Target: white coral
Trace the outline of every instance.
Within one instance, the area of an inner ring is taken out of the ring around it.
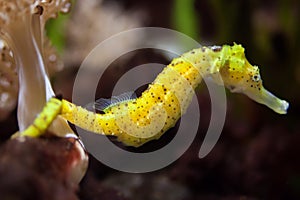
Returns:
[[[60,62],[44,33],[44,25],[49,18],[56,17],[58,12],[68,13],[70,6],[70,0],[0,0],[0,39],[1,43],[0,72],[0,120],[4,119],[15,107],[19,91],[19,100],[18,115],[20,128],[23,129],[30,124],[36,115],[41,109],[47,99],[45,97],[53,95],[52,89],[48,79],[44,65],[48,66],[50,72],[56,71],[62,68],[62,62]],[[19,87],[19,82],[22,82]],[[44,94],[45,92],[49,94]]]

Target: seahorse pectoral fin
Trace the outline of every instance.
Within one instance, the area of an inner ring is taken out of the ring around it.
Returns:
[[[250,92],[244,92],[246,95],[255,101],[259,103],[263,104],[267,106],[274,111],[280,114],[286,114],[289,106],[289,104],[287,101],[283,100],[280,99],[264,88],[262,87],[259,94],[254,94]]]

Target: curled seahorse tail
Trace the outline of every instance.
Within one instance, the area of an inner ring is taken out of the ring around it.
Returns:
[[[59,115],[61,111],[62,103],[59,99],[55,98],[51,98],[44,107],[42,111],[34,121],[32,125],[29,126],[29,127],[19,134],[19,136],[26,136],[33,137],[37,137],[43,134],[51,124],[55,118]]]

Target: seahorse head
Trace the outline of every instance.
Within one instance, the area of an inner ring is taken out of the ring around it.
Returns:
[[[232,92],[244,93],[245,94],[252,99],[257,102],[265,105],[271,108],[276,112],[284,115],[287,111],[289,104],[285,101],[278,98],[268,91],[263,87],[262,81],[258,67],[249,63],[245,56],[244,49],[241,45],[234,44],[233,46],[224,45],[220,53],[220,66],[219,71],[221,76],[223,80],[224,85]]]

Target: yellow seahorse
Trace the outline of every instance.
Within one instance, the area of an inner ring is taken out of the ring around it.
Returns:
[[[193,90],[199,85],[203,77],[211,77],[216,83],[223,84],[233,92],[237,92],[245,94],[258,103],[264,104],[272,109],[276,112],[282,114],[286,113],[289,105],[286,101],[281,100],[266,90],[263,86],[258,67],[250,65],[245,56],[244,49],[241,45],[235,44],[232,46],[227,45],[219,46],[204,47],[192,50],[173,60],[157,77],[142,94],[139,98],[130,99],[112,104],[103,110],[104,114],[99,114],[89,111],[66,100],[62,99],[59,114],[70,122],[86,130],[101,134],[116,136],[118,140],[127,145],[137,147],[151,140],[160,138],[167,130],[175,125],[177,121],[185,111],[190,103],[193,94]],[[50,115],[55,113],[48,113]]]

